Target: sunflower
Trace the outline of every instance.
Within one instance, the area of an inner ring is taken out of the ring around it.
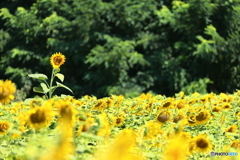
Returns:
[[[14,83],[13,84],[10,80],[6,80],[5,82],[2,80],[0,80],[0,103],[7,104],[12,100],[14,99],[14,95],[13,95],[16,91],[16,87]]]
[[[0,124],[0,134],[6,134],[6,131],[10,129],[10,123],[6,121],[1,121]]]
[[[69,124],[73,124],[75,121],[76,110],[74,108],[70,101],[63,100],[59,100],[54,103],[54,107],[58,109],[58,113],[60,117],[59,121],[61,122],[65,122]]]
[[[183,109],[185,106],[185,102],[186,104],[185,100],[178,100],[177,102],[176,100],[175,106],[179,109]]]
[[[181,120],[185,118],[183,117],[185,117],[183,113],[182,112],[180,113],[174,117],[173,122],[175,123],[177,123]]]
[[[223,109],[228,109],[232,108],[232,105],[229,103],[223,103],[221,107]]]
[[[236,148],[240,148],[240,140],[233,140],[231,146],[231,147]]]
[[[114,118],[114,125],[117,126],[122,126],[124,122],[124,117],[122,116],[118,116]]]
[[[194,115],[190,115],[189,117],[188,115],[188,125],[191,126],[197,125],[196,124],[196,117]]]
[[[179,136],[174,136],[176,137],[173,137],[171,141],[170,141],[165,149],[164,158],[162,159],[169,160],[186,160],[187,158],[187,144],[185,143],[185,139]],[[182,147],[179,147],[180,146]]]
[[[53,54],[50,59],[50,62],[52,66],[54,69],[58,69],[65,61],[65,59],[66,59],[64,55],[61,55],[63,54],[59,52],[54,54]]]
[[[195,118],[197,124],[202,124],[206,123],[209,119],[210,117],[210,113],[207,111],[201,111],[197,116],[196,114]]]
[[[144,133],[143,131],[144,134],[143,135],[145,139],[152,139],[163,133],[164,132],[160,129],[161,127],[162,126],[158,123],[153,121],[148,121],[144,127],[143,129]]]
[[[221,108],[219,107],[214,107],[213,109],[212,107],[212,112],[221,112]]]
[[[226,132],[235,133],[237,132],[238,128],[236,125],[232,125],[226,129]]]
[[[162,107],[163,108],[171,108],[173,104],[173,100],[175,100],[173,98],[169,98],[163,102]]]
[[[30,126],[32,128],[37,130],[46,126],[49,125],[50,121],[51,121],[53,116],[51,108],[50,108],[46,106],[47,107],[39,107],[33,108],[29,111],[28,115],[28,119],[27,122]]]
[[[168,111],[164,111],[160,112],[156,118],[156,121],[162,124],[168,121],[170,121],[171,117],[171,113]]]
[[[193,146],[193,148],[195,151],[205,153],[211,151],[212,147],[212,145],[208,139],[207,140],[206,135],[201,134],[199,135],[194,138],[193,138],[192,142]]]

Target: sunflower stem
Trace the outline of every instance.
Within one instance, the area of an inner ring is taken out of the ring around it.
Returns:
[[[54,68],[53,68],[51,76],[50,84],[49,89],[49,99],[53,98],[52,97],[52,86],[53,80],[55,76],[54,72]]]

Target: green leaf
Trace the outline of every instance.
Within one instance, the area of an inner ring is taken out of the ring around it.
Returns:
[[[63,83],[64,80],[64,75],[60,73],[57,73],[55,76],[59,78]]]
[[[60,73],[60,68],[56,69],[54,69],[54,74],[58,73],[59,71]]]
[[[73,94],[72,90],[68,87],[58,82],[55,83],[57,83],[57,87],[62,87],[68,90]]]
[[[44,92],[45,93],[49,92],[49,89],[45,83],[40,83],[41,86]]]
[[[43,93],[44,95],[44,92],[42,88],[40,87],[33,87],[33,91],[39,93]]]
[[[48,79],[48,77],[44,74],[28,74],[28,76],[35,79],[44,80]]]

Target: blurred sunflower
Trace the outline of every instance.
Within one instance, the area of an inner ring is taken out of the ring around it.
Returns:
[[[229,103],[223,103],[221,107],[223,109],[228,109],[232,108],[232,105]]]
[[[240,148],[240,140],[233,140],[231,146],[231,147],[236,148]]]
[[[10,123],[6,121],[1,121],[0,124],[0,134],[6,134],[7,132],[6,131],[10,129]]]
[[[196,119],[194,115],[189,115],[188,118],[188,124],[189,126],[193,126],[196,125]]]
[[[54,103],[54,109],[55,107],[58,111],[58,113],[60,117],[59,121],[62,122],[67,123],[65,124],[73,125],[75,121],[76,117],[77,116],[75,116],[77,112],[74,108],[70,101],[64,100],[59,100]]]
[[[65,59],[66,59],[64,55],[61,55],[63,54],[59,52],[54,54],[50,57],[50,62],[52,66],[54,69],[58,69],[65,61]]]
[[[13,82],[9,80],[5,80],[5,82],[2,80],[0,80],[0,103],[7,104],[12,100],[14,99],[14,95],[13,95],[16,91],[16,87],[14,83],[11,83]]]
[[[201,111],[200,113],[195,116],[196,123],[198,124],[202,124],[206,123],[209,119],[210,117],[210,113],[207,111]]]
[[[161,107],[164,108],[171,108],[173,106],[174,98],[169,98],[163,102]]]
[[[204,153],[208,153],[210,152],[212,148],[212,144],[210,142],[206,137],[206,135],[201,134],[199,135],[194,138],[193,138],[192,142],[193,146],[193,149],[198,152]]]
[[[117,126],[122,126],[124,122],[124,117],[122,115],[118,115],[120,116],[114,117],[114,125]]]
[[[171,139],[171,140],[168,144],[166,148],[165,147],[164,158],[162,159],[167,160],[186,160],[187,158],[187,143],[184,142],[186,142],[185,139],[179,136],[176,136]],[[179,147],[180,146],[182,147]]]
[[[232,125],[228,127],[225,131],[225,132],[236,133],[238,131],[238,127],[236,125]]]
[[[37,130],[44,127],[48,126],[53,117],[52,111],[50,107],[35,107],[37,108],[33,108],[29,111],[28,115],[28,119],[27,122],[30,126],[32,128]]]
[[[178,113],[173,119],[173,122],[176,123],[177,123],[181,120],[185,118],[185,115],[181,112],[182,113]]]
[[[156,121],[160,123],[161,124],[165,123],[166,122],[171,120],[171,113],[168,111],[161,111],[156,118]]]

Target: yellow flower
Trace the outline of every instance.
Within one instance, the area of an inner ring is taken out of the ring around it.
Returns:
[[[174,98],[168,98],[168,99],[164,101],[161,107],[164,108],[172,108],[173,102],[174,102]]]
[[[187,158],[186,159],[187,153],[187,145],[186,141],[183,137],[179,136],[174,136],[176,137],[173,137],[171,141],[170,141],[165,149],[164,158],[166,160],[186,160]]]
[[[210,117],[210,113],[207,111],[201,111],[197,116],[196,114],[195,118],[197,124],[202,124],[206,123],[209,119]]]
[[[0,134],[6,134],[6,132],[10,127],[10,126],[9,122],[5,121],[1,121],[3,122],[0,122]]]
[[[50,122],[52,118],[52,112],[51,108],[47,107],[38,107],[31,109],[29,112],[28,117],[28,121],[27,121],[31,128],[39,130],[37,129],[39,129],[47,126]]]
[[[235,133],[237,132],[238,128],[236,125],[232,125],[226,129],[226,132]]]
[[[14,95],[13,95],[16,91],[16,87],[14,83],[13,84],[10,80],[6,80],[5,82],[2,80],[0,80],[0,103],[7,104],[12,100],[14,99]]]
[[[137,135],[133,130],[129,129],[125,129],[121,131],[121,132],[116,138],[113,143],[111,143],[105,148],[104,146],[104,149],[100,150],[99,151],[91,160],[142,160],[144,159],[142,155],[136,153],[132,153],[138,149],[135,147],[137,139]]]
[[[67,124],[72,125],[76,122],[75,121],[76,117],[75,116],[77,112],[74,108],[70,101],[66,100],[59,100],[54,103],[54,107],[58,109],[58,112],[60,117],[59,121]]]
[[[162,124],[168,121],[170,121],[171,117],[171,113],[167,111],[164,111],[160,112],[156,118],[156,121]]]
[[[54,54],[53,54],[50,59],[50,62],[52,66],[54,69],[58,69],[65,61],[65,59],[66,59],[64,55],[61,55],[63,54],[59,52]]]
[[[207,153],[209,153],[210,150],[211,152],[212,146],[210,142],[206,137],[206,135],[201,134],[199,135],[194,138],[193,138],[192,142],[193,146],[193,149],[198,152]]]
[[[118,116],[114,118],[114,125],[117,126],[122,126],[124,122],[124,117],[122,116]]]
[[[188,118],[188,124],[189,126],[193,126],[196,125],[196,117],[193,115],[189,115]]]

